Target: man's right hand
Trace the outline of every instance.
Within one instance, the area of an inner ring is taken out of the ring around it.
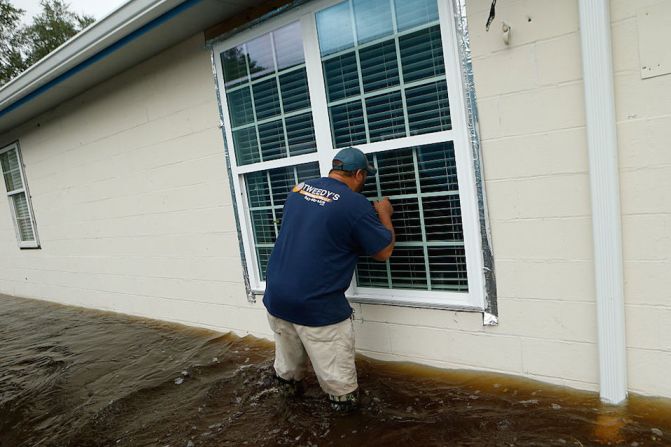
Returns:
[[[395,233],[391,217],[394,211],[390,201],[387,197],[373,203],[382,224],[386,228],[391,232],[392,239],[389,245],[379,252],[372,256],[376,261],[385,261],[389,259],[392,254],[395,244]]]
[[[378,201],[374,202],[374,206],[377,212],[380,217],[391,217],[394,211],[390,201],[388,197],[384,197],[384,198]]]

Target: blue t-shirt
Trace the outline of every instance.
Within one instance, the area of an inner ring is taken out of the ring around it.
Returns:
[[[374,255],[390,244],[392,239],[391,232],[382,225],[373,206],[362,194],[354,192],[345,184],[335,179],[326,177],[307,181],[294,186],[284,206],[281,228],[267,267],[266,288],[263,301],[269,313],[284,320],[305,326],[323,326],[338,323],[350,317],[352,310],[344,294],[349,287],[359,255]]]

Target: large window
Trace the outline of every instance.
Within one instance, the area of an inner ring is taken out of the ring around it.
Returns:
[[[364,150],[379,172],[369,178],[363,194],[371,200],[389,196],[395,208],[393,221],[397,234],[397,246],[391,259],[384,264],[365,257],[359,263],[348,294],[352,300],[468,308],[483,308],[482,264],[475,190],[451,8],[447,0],[350,0],[311,2],[215,46],[218,77],[225,121],[225,134],[232,162],[236,199],[240,216],[248,271],[254,290],[263,291],[268,259],[281,226],[283,205],[292,187],[302,181],[326,175],[337,149],[352,145]]]
[[[2,173],[7,194],[11,213],[15,226],[18,243],[20,248],[37,248],[39,246],[30,198],[28,192],[18,144],[16,143],[0,149],[0,169]]]

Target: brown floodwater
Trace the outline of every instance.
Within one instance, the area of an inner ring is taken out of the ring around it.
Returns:
[[[216,446],[589,446],[594,445],[671,446],[671,404],[666,400],[633,396],[625,407],[602,406],[595,394],[577,392],[502,375],[457,371],[443,371],[414,365],[382,362],[360,357],[358,363],[363,406],[351,415],[332,412],[312,375],[307,381],[304,397],[288,397],[279,392],[272,379],[272,344],[250,337],[244,338],[150,320],[0,295],[0,446],[161,446],[181,447]]]

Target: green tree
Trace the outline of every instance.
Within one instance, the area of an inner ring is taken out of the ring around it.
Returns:
[[[24,29],[23,33],[27,46],[27,61],[30,66],[35,63],[57,48],[84,28],[95,21],[94,17],[86,16],[80,16],[70,10],[69,5],[59,0],[44,0],[40,2],[42,10],[40,14],[34,17],[32,24]]]
[[[0,85],[3,85],[27,68],[21,49],[23,46],[23,37],[21,31],[21,18],[25,11],[14,7],[8,0],[0,0]]]
[[[57,48],[84,28],[95,21],[93,17],[77,14],[71,11],[68,4],[60,0],[40,0],[41,10],[40,14],[34,17],[31,25],[21,26],[20,21],[24,11],[12,6],[9,0],[0,0],[0,45],[2,45],[0,57],[0,85],[4,84],[41,59]]]

